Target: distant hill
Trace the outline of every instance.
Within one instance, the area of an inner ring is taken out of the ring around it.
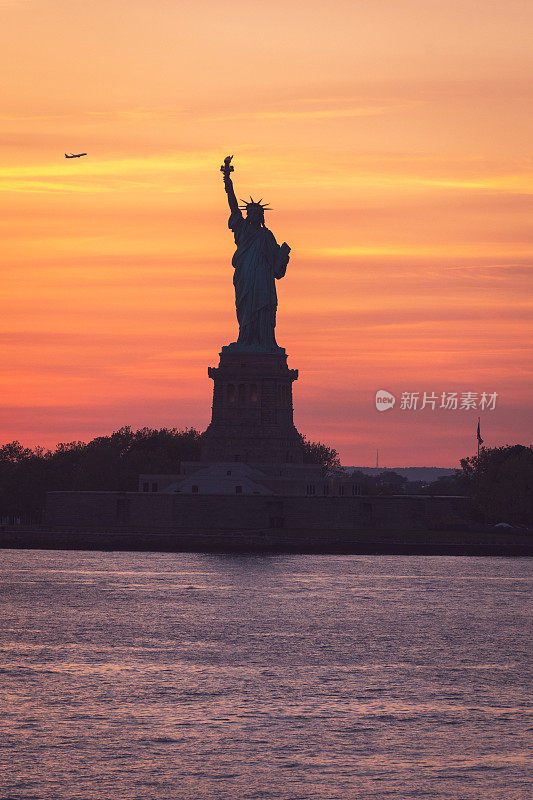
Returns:
[[[459,467],[455,468],[437,467],[369,467],[347,466],[342,468],[348,472],[355,470],[360,471],[367,475],[376,476],[383,472],[390,471],[395,472],[411,481],[422,481],[430,483],[436,480],[441,476],[453,475]]]

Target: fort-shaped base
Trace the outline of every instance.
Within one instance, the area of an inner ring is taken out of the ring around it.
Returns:
[[[275,353],[250,353],[234,351],[229,347],[222,347],[219,366],[209,368],[208,373],[214,382],[212,420],[204,434],[201,458],[203,462],[234,462],[239,461],[251,464],[263,464],[303,463],[303,454],[299,435],[293,422],[292,384],[298,378],[298,370],[288,369],[285,349]]]

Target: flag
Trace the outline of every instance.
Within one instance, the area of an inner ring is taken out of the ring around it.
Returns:
[[[481,438],[480,429],[480,418],[478,418],[477,433],[477,437],[478,445],[482,445],[484,440]]]

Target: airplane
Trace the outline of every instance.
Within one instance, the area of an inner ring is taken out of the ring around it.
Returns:
[[[72,154],[69,155],[65,153],[65,158],[77,158],[88,155],[86,154],[88,153]]]

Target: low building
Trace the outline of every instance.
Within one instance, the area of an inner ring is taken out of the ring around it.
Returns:
[[[180,494],[223,495],[262,495],[296,497],[321,495],[326,496],[356,496],[361,494],[361,486],[350,477],[342,473],[324,475],[322,468],[317,465],[300,464],[252,465],[240,462],[221,462],[206,464],[199,462],[184,462],[180,467],[179,473],[172,475],[141,474],[139,478],[139,492],[148,493],[158,492]]]
[[[51,526],[102,529],[125,526],[153,531],[163,530],[188,531],[254,531],[275,528],[316,531],[349,530],[355,531],[374,530],[423,530],[454,529],[468,524],[470,512],[470,501],[467,497],[390,496],[332,495],[284,496],[272,494],[168,492],[52,492],[48,493],[46,523]]]

